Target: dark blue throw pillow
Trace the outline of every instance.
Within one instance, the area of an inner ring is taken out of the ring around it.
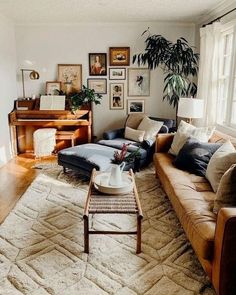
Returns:
[[[198,140],[194,138],[189,138],[182,148],[174,161],[174,165],[178,168],[200,176],[205,176],[206,172],[207,166],[212,156],[216,151],[222,144],[218,143],[203,143]]]

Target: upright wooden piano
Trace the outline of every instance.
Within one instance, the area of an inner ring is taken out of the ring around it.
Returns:
[[[33,152],[33,134],[36,129],[43,128],[56,128],[58,131],[58,133],[63,133],[60,131],[69,131],[73,132],[74,130],[76,144],[91,142],[92,134],[92,117],[91,108],[84,110],[80,110],[76,111],[76,114],[72,114],[70,110],[58,111],[46,110],[39,110],[37,107],[38,103],[33,103],[36,107],[30,110],[18,110],[14,107],[13,111],[9,115],[9,121],[11,136],[12,149],[15,155],[21,153]],[[71,142],[67,140],[58,140],[56,148],[58,150],[70,146]]]

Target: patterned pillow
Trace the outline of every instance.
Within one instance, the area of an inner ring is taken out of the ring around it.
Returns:
[[[193,125],[189,124],[182,120],[179,125],[178,129],[175,135],[170,149],[169,152],[173,155],[177,156],[180,150],[190,136],[195,138],[201,141],[202,142],[208,142],[209,139],[213,133],[215,128],[213,127],[203,127],[197,128]]]

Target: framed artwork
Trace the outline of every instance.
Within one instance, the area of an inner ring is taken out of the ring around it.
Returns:
[[[67,94],[80,91],[82,87],[82,65],[80,64],[59,64],[58,67],[58,79],[61,83],[61,90],[65,93]]]
[[[129,66],[130,64],[130,47],[110,47],[109,50],[110,66]]]
[[[109,79],[112,80],[125,80],[126,78],[126,69],[124,68],[109,68]]]
[[[144,113],[145,111],[145,100],[128,99],[127,102],[127,110],[128,114],[135,113]]]
[[[89,53],[89,75],[92,76],[106,76],[107,74],[107,54],[105,53]]]
[[[115,110],[124,109],[124,83],[110,83],[110,109]]]
[[[129,68],[128,71],[128,96],[149,96],[150,94],[150,70],[146,68]]]
[[[106,94],[107,92],[107,79],[99,78],[101,79],[97,78],[99,79],[93,78],[88,78],[87,81],[87,85],[89,89],[94,89],[95,91],[95,93],[100,94]]]
[[[47,81],[46,84],[46,95],[58,95],[58,91],[62,90],[61,89],[61,82],[59,81]]]

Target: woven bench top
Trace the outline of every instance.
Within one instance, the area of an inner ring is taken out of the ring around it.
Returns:
[[[104,194],[100,192],[95,189],[93,184],[93,180],[95,176],[98,172],[94,169],[94,171],[92,172],[90,184],[84,212],[84,215],[92,214],[96,213],[107,214],[133,214],[142,215],[141,207],[135,183],[134,175],[131,169],[129,172],[133,179],[134,183],[134,189],[130,193],[121,195],[110,195]]]

